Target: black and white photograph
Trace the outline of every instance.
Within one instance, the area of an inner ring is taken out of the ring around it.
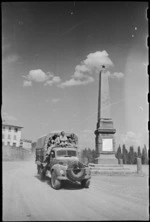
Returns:
[[[123,221],[149,221],[149,131],[148,127],[149,115],[149,104],[148,97],[149,93],[148,56],[148,1],[43,1],[23,2],[2,2],[1,6],[2,56],[2,102],[1,107],[2,129],[2,221]]]

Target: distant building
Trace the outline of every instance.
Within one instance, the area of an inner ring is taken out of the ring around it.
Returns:
[[[2,143],[3,145],[7,145],[19,147],[20,146],[21,136],[21,131],[23,127],[19,126],[12,125],[6,124],[3,123],[2,126]]]
[[[32,141],[30,140],[25,139],[21,139],[20,146],[25,149],[31,150],[32,148]]]

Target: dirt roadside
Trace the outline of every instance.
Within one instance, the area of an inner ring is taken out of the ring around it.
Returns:
[[[62,221],[75,220],[149,220],[148,211],[148,176],[143,177],[101,176],[93,176],[91,180],[91,184],[89,189],[81,189],[80,185],[71,185],[70,183],[66,183],[64,187],[60,190],[55,190],[51,188],[49,179],[41,183],[36,174],[36,166],[33,159],[33,161],[16,162],[3,162],[3,221],[38,221],[43,220],[47,221],[58,220]]]

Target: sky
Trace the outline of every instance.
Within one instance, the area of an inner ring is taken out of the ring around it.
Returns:
[[[98,85],[99,73],[104,64],[106,68],[102,72],[102,86],[101,90],[102,104],[101,118],[112,118],[115,130],[116,146],[126,143],[127,149],[130,145],[134,145],[134,147],[148,145],[148,103],[147,99],[148,89],[148,76],[147,72],[148,56],[147,40],[148,30],[147,10],[148,6],[148,2],[78,2],[74,1],[66,2],[53,2],[12,2],[2,3],[2,108],[1,110],[2,118],[6,123],[23,126],[22,135],[23,138],[35,141],[40,137],[52,131],[60,131],[73,132],[78,135],[81,149],[87,147],[95,150],[95,138],[94,131],[96,130],[98,101]]]

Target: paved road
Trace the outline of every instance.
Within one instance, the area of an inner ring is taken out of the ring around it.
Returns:
[[[36,221],[45,220],[49,221],[54,220],[61,220],[65,221],[70,220],[140,220],[148,220],[148,177],[124,176],[126,177],[116,176],[93,176],[91,180],[91,184],[89,189],[81,189],[79,185],[72,185],[68,183],[65,184],[66,186],[60,190],[55,190],[51,188],[49,180],[41,182],[36,175],[36,165],[32,162],[3,162],[3,221]]]

